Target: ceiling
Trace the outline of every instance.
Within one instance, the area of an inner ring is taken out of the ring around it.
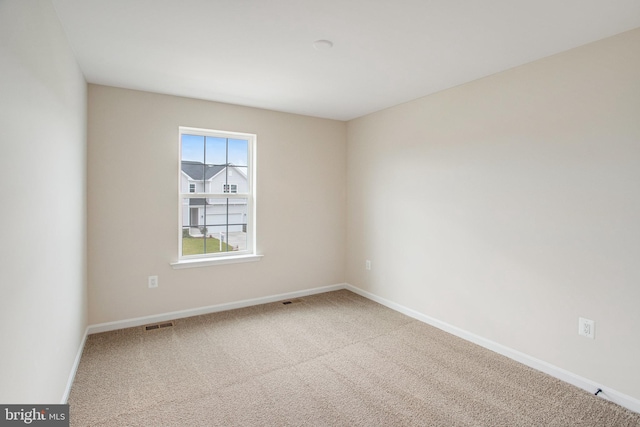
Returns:
[[[640,27],[640,1],[635,0],[210,0],[52,0],[87,82],[106,85],[223,102],[340,120],[348,120],[492,74],[625,31]],[[322,39],[331,40],[333,48],[316,51],[312,42]]]

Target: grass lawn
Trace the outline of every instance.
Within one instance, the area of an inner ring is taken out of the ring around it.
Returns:
[[[182,244],[182,249],[183,255],[191,255],[204,254],[204,245],[205,239],[203,238],[183,237]],[[222,251],[220,249],[220,241],[215,238],[206,238],[206,253],[215,253],[222,252],[231,251],[232,247],[228,246],[226,243],[222,243]]]

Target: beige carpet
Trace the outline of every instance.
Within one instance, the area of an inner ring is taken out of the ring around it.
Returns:
[[[69,400],[72,426],[454,426],[640,426],[640,415],[630,411],[534,370],[386,308],[348,291],[338,291],[298,299],[287,305],[277,303],[177,320],[174,327],[148,331],[141,327],[92,335],[88,338]]]

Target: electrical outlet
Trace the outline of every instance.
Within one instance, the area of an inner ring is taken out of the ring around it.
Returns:
[[[365,263],[365,269],[367,270],[371,270],[371,262],[370,260],[366,260]]]
[[[158,286],[158,276],[149,276],[148,279],[148,287],[151,288],[157,288]]]
[[[592,320],[579,317],[579,323],[578,334],[586,337],[591,339],[595,339],[595,322]]]

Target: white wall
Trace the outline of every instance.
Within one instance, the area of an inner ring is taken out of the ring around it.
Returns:
[[[89,323],[96,324],[219,304],[340,283],[344,282],[346,233],[346,123],[198,100],[93,85],[89,85],[88,156]],[[196,127],[257,134],[257,250],[265,256],[258,262],[175,270],[169,266],[178,256],[178,126]],[[148,290],[147,279],[149,275],[159,275],[159,288]]]
[[[85,202],[86,128],[86,85],[69,48],[50,1],[2,0],[0,5],[0,198],[2,205],[0,212],[0,377],[0,403],[60,403],[86,326],[86,206]]]
[[[374,294],[640,399],[640,308],[640,30],[636,30],[348,122],[348,220],[347,281]],[[577,322],[579,315],[596,321],[596,340],[577,336]],[[364,271],[365,259],[372,260],[372,271]]]

